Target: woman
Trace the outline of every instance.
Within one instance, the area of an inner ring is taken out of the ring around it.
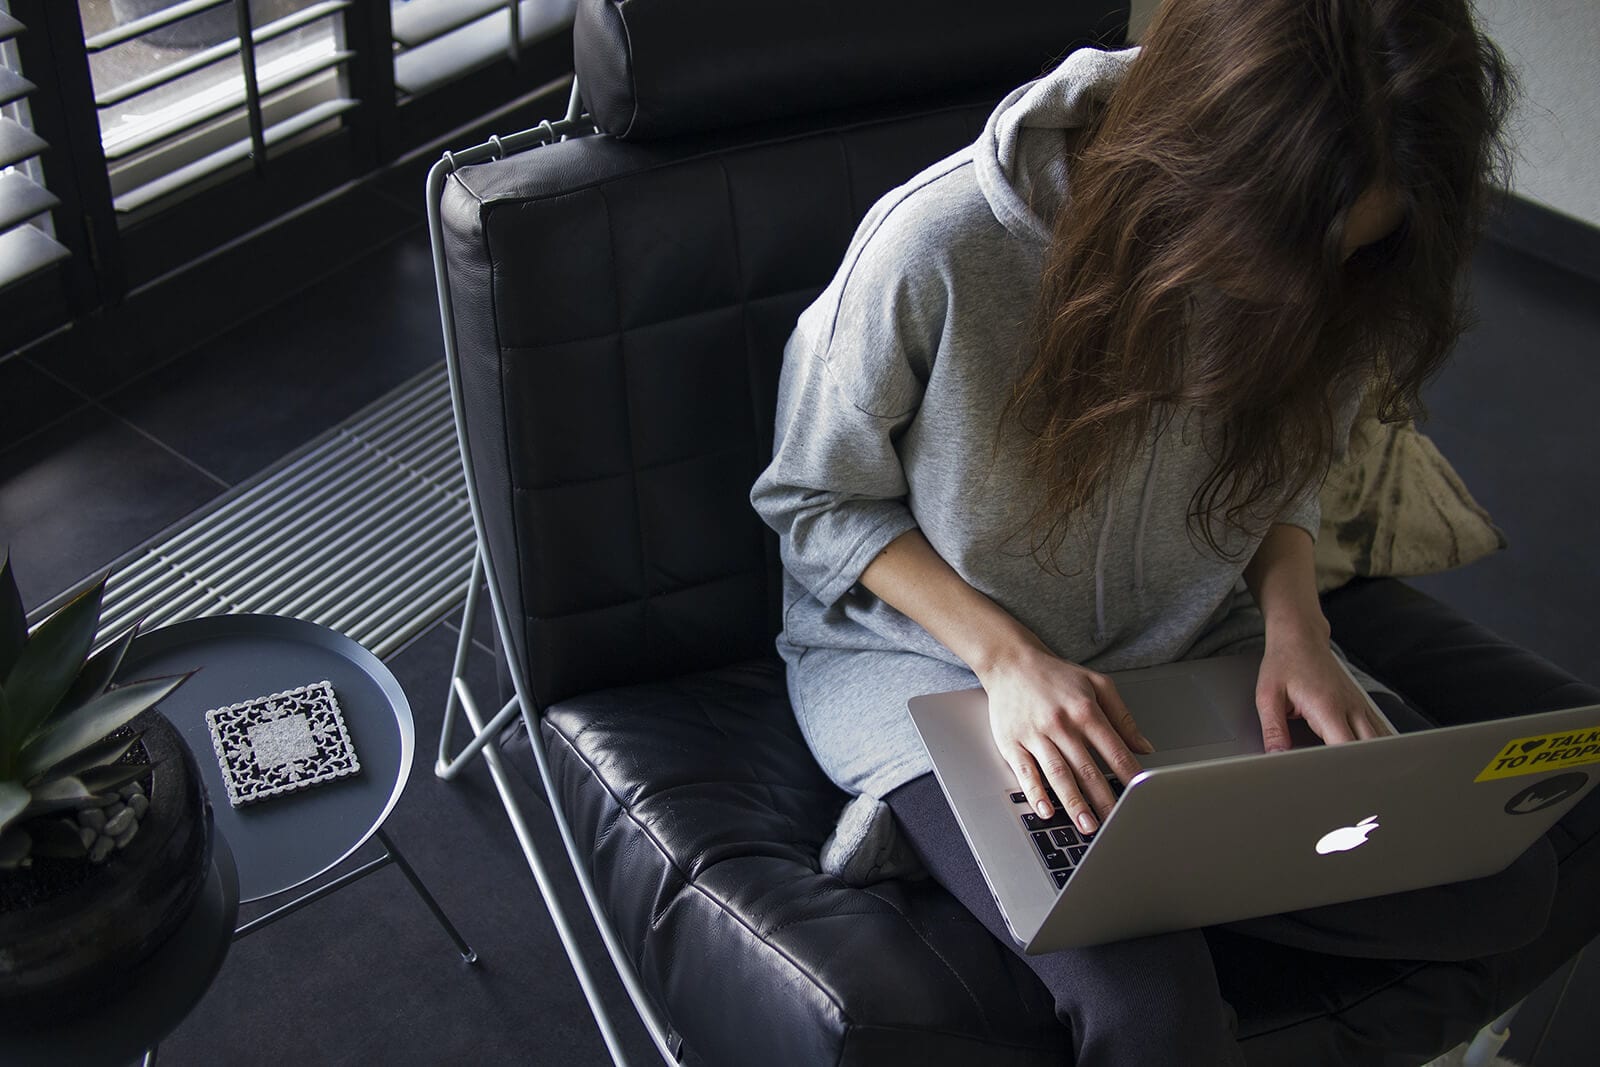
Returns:
[[[930,873],[1014,949],[904,712],[908,696],[981,685],[988,693],[993,738],[1040,815],[1052,814],[1049,788],[1086,832],[1109,812],[1114,797],[1094,757],[1127,781],[1151,747],[1104,672],[1259,647],[1264,656],[1256,693],[1266,749],[1287,748],[1287,718],[1301,717],[1329,744],[1375,735],[1366,700],[1332,650],[1311,572],[1319,485],[1369,382],[1393,417],[1411,410],[1462,328],[1458,290],[1485,202],[1508,86],[1501,56],[1474,28],[1466,0],[1167,0],[1137,51],[1075,51],[1051,74],[1008,95],[973,146],[932,166],[871,208],[831,285],[801,317],[785,353],[774,457],[751,498],[781,540],[787,607],[779,643],[800,728],[825,771],[846,790],[883,797]],[[1239,1063],[1240,1055],[1200,931],[1024,958],[1053,991],[1081,1063]],[[1329,953],[1464,959],[1524,944],[1542,929],[1556,874],[1544,842],[1497,878],[1238,924],[1245,932]],[[1395,697],[1368,680],[1393,720],[1412,721]]]

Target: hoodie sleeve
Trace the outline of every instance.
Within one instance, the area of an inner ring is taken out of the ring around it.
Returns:
[[[827,607],[852,587],[876,555],[894,539],[917,525],[907,503],[908,485],[896,446],[901,435],[916,416],[944,322],[944,281],[891,225],[875,226],[870,218],[862,230],[869,235],[848,257],[832,284],[802,317],[786,348],[778,395],[773,459],[752,488],[751,502],[764,521],[778,533],[783,567]]]
[[[1321,512],[1320,495],[1321,483],[1315,483],[1290,503],[1276,520],[1277,524],[1298,526],[1306,531],[1315,542],[1318,538],[1320,528]]]

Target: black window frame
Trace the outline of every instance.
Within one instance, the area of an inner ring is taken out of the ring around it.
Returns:
[[[425,95],[396,97],[390,7],[388,0],[361,0],[342,13],[345,44],[354,54],[347,67],[348,95],[360,104],[344,114],[340,129],[286,151],[270,153],[265,167],[234,168],[203,179],[179,195],[118,216],[113,206],[77,0],[9,0],[12,12],[29,30],[16,39],[23,68],[39,88],[31,100],[34,129],[52,146],[44,161],[48,187],[62,201],[54,214],[57,238],[72,255],[0,291],[0,360],[21,351],[45,351],[42,362],[65,348],[66,378],[86,376],[96,364],[129,363],[128,367],[102,366],[109,384],[150,364],[152,354],[129,351],[134,320],[149,322],[151,315],[133,315],[132,305],[154,302],[164,308],[197,307],[220,282],[191,266],[292,221],[318,203],[419,160],[431,162],[431,152],[462,140],[487,114],[527,121],[532,109],[564,99],[572,68],[571,28],[519,47]],[[226,280],[242,310],[250,305],[248,289],[259,282],[244,271]],[[184,344],[170,336],[149,339],[154,347]],[[194,331],[202,336],[217,324],[201,321]],[[414,189],[420,216],[422,189],[420,177]],[[270,302],[272,285],[263,280],[263,301]]]

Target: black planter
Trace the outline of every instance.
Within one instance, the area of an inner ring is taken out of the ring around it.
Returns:
[[[157,949],[190,914],[209,867],[213,829],[210,806],[191,754],[169,723],[152,709],[133,721],[152,764],[149,807],[133,840],[79,886],[40,904],[0,915],[0,1022],[42,1018],[61,1019],[94,1006],[97,995],[116,987],[130,967]],[[27,870],[0,875],[9,878],[27,877]]]

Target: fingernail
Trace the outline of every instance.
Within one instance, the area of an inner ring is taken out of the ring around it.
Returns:
[[[1081,830],[1086,833],[1094,833],[1096,826],[1094,818],[1089,813],[1085,812],[1080,814],[1077,821]]]
[[[1150,754],[1155,751],[1155,747],[1151,741],[1141,733],[1138,737],[1138,739],[1142,747],[1141,750],[1143,754]]]
[[[1040,816],[1047,819],[1051,813],[1050,807],[1047,801],[1041,800],[1037,803],[1036,808]]]

